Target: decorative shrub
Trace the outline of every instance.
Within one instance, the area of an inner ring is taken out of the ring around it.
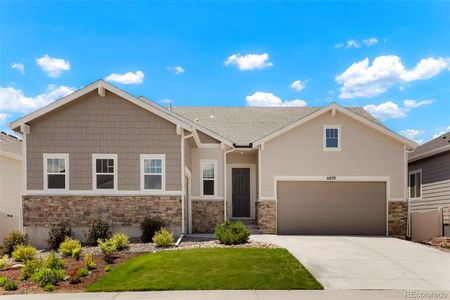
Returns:
[[[8,281],[7,277],[3,276],[0,276],[0,287],[3,287],[6,283]]]
[[[51,292],[53,292],[55,290],[55,286],[52,284],[48,284],[43,287],[44,291]]]
[[[75,275],[70,277],[69,279],[69,283],[75,285],[80,283],[81,281],[80,276],[79,278],[78,274]]]
[[[66,238],[60,245],[59,250],[59,251],[63,257],[66,257],[71,256],[76,259],[78,260],[81,253],[81,243],[77,240],[67,237]]]
[[[14,281],[8,280],[7,280],[3,286],[4,290],[7,291],[14,291],[18,289],[17,285]]]
[[[43,258],[34,258],[34,259],[26,261],[22,270],[21,280],[27,280],[31,278],[38,270],[42,268],[44,263],[42,259]]]
[[[32,259],[36,257],[37,253],[37,249],[31,246],[22,245],[18,245],[15,249],[12,254],[12,256],[16,261],[21,262],[25,262]]]
[[[109,226],[107,222],[99,219],[93,221],[89,224],[88,233],[87,231],[86,237],[87,243],[91,244],[92,245],[97,245],[97,242],[99,239],[104,240],[108,239],[111,235]]]
[[[89,273],[88,269],[84,268],[80,268],[78,271],[78,276],[81,277],[85,277],[89,275]]]
[[[57,257],[56,253],[53,250],[47,257],[44,262],[44,267],[51,269],[60,270],[64,270],[65,264],[63,259]]]
[[[103,255],[103,257],[106,263],[112,263],[114,259],[114,254],[115,254],[117,250],[115,245],[111,239],[104,241],[99,239],[98,242],[99,247]]]
[[[0,256],[7,255],[11,255],[17,245],[28,245],[29,241],[28,240],[28,236],[19,231],[12,231],[4,238],[2,246],[0,248]]]
[[[106,272],[110,272],[112,269],[110,265],[105,265],[104,270]]]
[[[8,255],[4,255],[1,259],[0,257],[0,271],[7,267],[9,264],[9,262]]]
[[[65,237],[71,237],[72,235],[72,231],[70,226],[66,223],[60,223],[55,225],[53,225],[50,229],[49,234],[48,245],[49,243],[49,248],[53,250],[57,250],[62,242],[67,238]]]
[[[40,268],[37,272],[32,275],[31,279],[32,279],[36,282],[42,287],[44,287],[49,284],[56,285],[60,282],[64,280],[65,276],[64,271],[62,270],[56,270],[43,267],[44,268]]]
[[[158,247],[167,247],[171,245],[174,241],[173,235],[168,231],[164,228],[162,228],[158,231],[157,231],[152,240],[156,245]]]
[[[93,256],[93,254],[86,254],[84,257],[84,259],[85,265],[88,270],[92,270],[96,268],[96,265]]]
[[[117,251],[121,251],[129,248],[129,236],[124,233],[117,233],[113,235],[111,239],[113,243],[116,247]]]
[[[215,235],[219,242],[226,245],[232,245],[243,244],[247,242],[250,236],[250,232],[246,226],[240,221],[236,222],[232,222],[227,219],[225,222],[216,226],[215,231]]]
[[[151,242],[156,232],[162,228],[163,226],[162,222],[158,220],[155,220],[150,218],[146,218],[141,224],[141,232],[142,230],[141,238],[142,242],[146,243]]]

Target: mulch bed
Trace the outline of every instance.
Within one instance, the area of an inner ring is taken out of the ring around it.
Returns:
[[[250,240],[247,244],[231,246],[223,245],[213,238],[201,238],[185,237],[179,247],[174,246],[167,248],[157,248],[151,243],[131,243],[130,248],[117,254],[113,264],[111,264],[112,268],[116,265],[142,253],[150,253],[158,251],[199,248],[279,248],[272,244]],[[81,282],[77,284],[71,284],[67,281],[61,282],[52,293],[67,293],[84,292],[86,287],[97,280],[105,274],[104,268],[106,264],[100,254],[98,247],[87,247],[83,247],[82,256],[89,253],[93,254],[97,268],[91,271],[87,277],[81,277]],[[32,281],[21,281],[20,277],[23,269],[10,270],[0,271],[0,276],[6,276],[7,278],[16,282],[18,287],[17,291],[6,291],[0,287],[0,295],[25,294],[47,293],[36,283]],[[70,258],[65,259],[66,265],[65,271],[66,275],[70,276],[76,273],[80,268],[86,267],[82,258],[78,261]],[[48,255],[49,251],[39,251],[38,255],[44,258]]]
[[[80,277],[81,282],[77,284],[71,284],[67,281],[61,282],[52,293],[60,292],[60,293],[83,292],[87,286],[94,282],[105,274],[104,268],[106,264],[101,256],[95,256],[94,258],[97,268],[90,271],[90,274],[86,277]],[[13,270],[0,271],[0,276],[5,276],[17,283],[18,289],[15,291],[6,291],[0,288],[0,295],[23,294],[48,293],[36,283],[32,281],[21,281],[20,278],[22,272],[22,268]],[[66,264],[65,273],[69,276],[76,273],[80,268],[85,268],[84,261],[81,259],[77,261],[71,258],[65,259]],[[114,266],[123,262],[130,258],[139,255],[136,253],[121,253],[116,256],[115,263],[111,265],[113,269]]]
[[[432,240],[424,242],[424,244],[440,250],[446,252],[450,253],[450,248],[443,247],[446,245],[450,246],[450,237],[436,237],[438,238],[433,238]]]

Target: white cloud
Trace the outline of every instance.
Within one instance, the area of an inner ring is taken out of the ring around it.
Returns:
[[[132,72],[128,72],[123,74],[119,74],[113,73],[106,77],[105,80],[119,83],[124,84],[139,84],[143,82],[144,77],[144,73],[141,71],[136,71],[135,73]]]
[[[43,57],[39,58],[36,59],[36,63],[40,66],[42,70],[48,74],[48,76],[56,78],[56,77],[60,77],[62,72],[70,70],[70,62],[63,59],[49,57],[46,53]]]
[[[0,87],[0,110],[10,112],[18,112],[25,113],[33,111],[42,107],[73,92],[74,92],[74,88],[64,86],[48,85],[48,86],[45,92],[36,96],[30,97],[25,96],[20,89],[16,89],[12,87]]]
[[[428,79],[436,75],[446,68],[450,65],[450,60],[442,58],[431,58],[423,59],[412,69],[406,69],[398,56],[392,55],[376,57],[370,66],[368,58],[353,64],[342,73],[336,76],[335,81],[342,85],[340,91],[340,98],[346,99],[360,97],[371,97],[379,95],[383,93],[393,86],[416,80]]]
[[[178,75],[178,74],[182,74],[185,73],[185,69],[181,66],[174,66],[172,67],[168,67],[167,69]]]
[[[300,91],[304,89],[305,87],[305,82],[300,80],[295,80],[295,81],[291,83],[290,87],[298,91]]]
[[[444,130],[439,132],[433,135],[433,139],[434,139],[450,131],[450,126],[449,126]]]
[[[408,129],[400,131],[400,134],[410,139],[415,141],[420,144],[420,143],[424,142],[422,141],[424,140],[419,137],[425,132],[423,130],[411,129]]]
[[[22,74],[23,76],[25,73],[25,68],[24,64],[20,63],[14,63],[11,65],[11,69],[12,68],[16,70]]]
[[[238,66],[239,70],[244,71],[254,70],[258,70],[269,67],[273,65],[269,60],[269,54],[265,53],[261,54],[248,54],[243,56],[239,54],[234,54],[227,58],[224,65],[234,65]]]
[[[336,48],[341,48],[345,45],[342,43],[338,43],[333,46]]]
[[[410,100],[405,100],[403,103],[403,107],[398,106],[397,104],[391,101],[387,101],[378,105],[371,104],[364,106],[364,109],[380,120],[393,119],[404,118],[411,109],[420,107],[421,106],[431,104],[433,100],[424,100],[420,101]]]
[[[378,43],[379,42],[377,38],[375,37],[370,37],[372,38],[364,39],[363,42],[364,44],[369,47],[374,45]]]
[[[307,106],[307,101],[298,99],[282,101],[279,97],[276,96],[271,93],[265,92],[255,92],[254,94],[246,97],[247,106],[260,107],[302,107]]]
[[[6,120],[11,116],[8,114],[4,113],[0,113],[0,125],[2,125],[6,123]]]
[[[360,44],[356,41],[352,39],[351,40],[347,40],[346,43],[346,48],[360,48]]]

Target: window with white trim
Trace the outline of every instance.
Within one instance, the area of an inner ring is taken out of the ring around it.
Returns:
[[[68,190],[68,178],[69,158],[68,154],[44,154],[44,189],[51,190],[49,189],[62,190]]]
[[[93,154],[93,189],[96,190],[117,190],[117,154]]]
[[[215,196],[216,192],[216,179],[217,161],[215,160],[201,160],[201,181],[202,185],[201,186],[202,196]]]
[[[409,195],[410,199],[414,199],[421,198],[422,177],[422,171],[420,170],[417,170],[409,172]]]
[[[323,146],[325,150],[340,150],[341,148],[341,129],[339,125],[325,125],[324,128],[324,135],[323,140],[324,138],[324,144]]]
[[[141,190],[150,190],[165,191],[165,154],[142,154],[141,157]]]

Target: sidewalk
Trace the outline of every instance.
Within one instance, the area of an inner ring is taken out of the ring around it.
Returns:
[[[131,292],[109,293],[94,293],[60,294],[56,293],[52,294],[1,296],[2,300],[10,299],[17,300],[38,300],[51,299],[77,300],[81,299],[94,300],[139,300],[144,299],[167,300],[200,300],[204,299],[225,300],[268,300],[272,299],[277,300],[296,300],[300,299],[325,300],[329,299],[346,300],[358,300],[403,299],[448,299],[450,296],[450,291],[416,291],[412,290],[408,291],[394,290],[323,290],[319,291],[309,290],[304,291],[300,290],[288,291],[252,291],[248,290],[240,291],[229,291],[176,291],[154,292]],[[421,293],[430,293],[428,294],[419,294]],[[430,295],[434,292],[436,294]]]

